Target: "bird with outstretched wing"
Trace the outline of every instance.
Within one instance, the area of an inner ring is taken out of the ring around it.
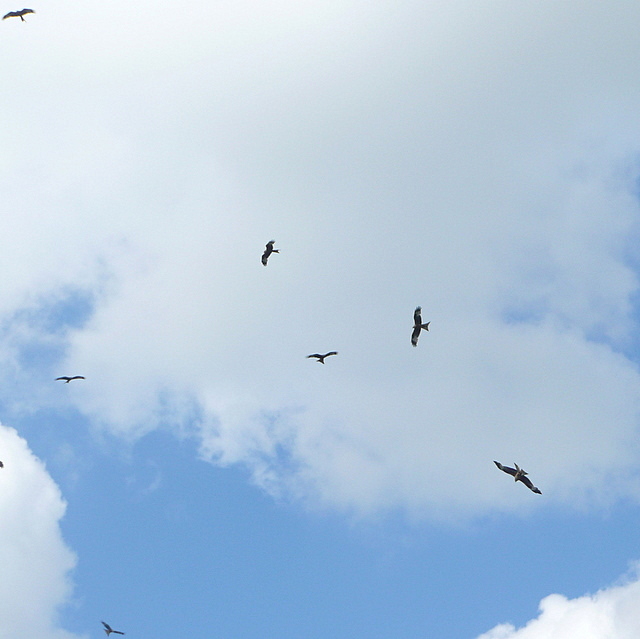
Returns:
[[[103,621],[100,622],[103,624],[105,633],[106,633],[108,637],[111,633],[116,634],[124,635],[125,633],[120,631],[114,630],[107,623]]]
[[[21,21],[26,22],[23,16],[27,14],[31,14],[36,12],[34,10],[25,8],[19,11],[14,11],[10,12],[5,15],[4,15],[2,19],[4,20],[11,17],[20,17]]]
[[[331,356],[336,355],[339,353],[336,351],[332,351],[324,354],[321,354],[317,353],[308,355],[307,358],[317,358],[316,361],[321,363],[324,364],[325,362],[324,363],[325,358]]]
[[[414,325],[411,337],[411,342],[414,347],[417,347],[419,337],[422,330],[429,331],[429,326],[430,322],[422,323],[421,310],[421,306],[417,306],[414,312]]]
[[[539,488],[533,485],[530,479],[526,476],[528,473],[522,469],[516,464],[514,464],[515,468],[505,466],[498,462],[494,460],[494,462],[498,468],[504,472],[513,476],[515,482],[520,481],[526,486],[533,492],[538,494],[542,494]]]
[[[65,376],[61,376],[63,377],[59,377],[54,381],[59,381],[64,380],[66,384],[73,380],[78,379],[85,379],[85,377],[81,376],[71,376],[73,377]]]

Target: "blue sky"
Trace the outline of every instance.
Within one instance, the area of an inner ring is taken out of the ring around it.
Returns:
[[[19,20],[3,20],[0,49],[5,65],[2,112],[7,123],[0,160],[4,176],[0,246],[0,551],[0,638],[86,639],[102,637],[101,619],[132,637],[345,638],[625,639],[640,633],[637,535],[640,486],[638,299],[640,99],[637,3],[435,2],[241,0],[176,7],[168,3],[87,2],[82,8],[64,0]],[[492,460],[523,465],[543,493],[537,496],[496,469]],[[415,306],[432,325],[415,349],[409,344]],[[264,269],[259,258],[271,238],[280,250]],[[340,352],[321,366],[305,355],[331,350]],[[87,378],[67,385],[53,379],[78,374]]]

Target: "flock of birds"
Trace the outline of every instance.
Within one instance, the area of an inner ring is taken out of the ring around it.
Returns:
[[[535,486],[527,476],[527,472],[516,464],[514,468],[505,466],[499,462],[493,461],[498,469],[514,477],[514,481],[522,483],[534,493],[542,494],[539,488]],[[414,312],[414,323],[411,335],[411,343],[413,347],[417,347],[419,338],[422,331],[429,331],[430,322],[422,323],[422,309],[419,305]],[[274,248],[275,240],[271,240],[267,243],[261,258],[262,263],[266,268],[270,256],[274,253],[280,253],[279,249]],[[18,16],[22,22],[26,22],[23,16],[36,13],[31,9],[25,8],[21,10],[9,12],[3,16],[2,20]],[[306,359],[315,358],[317,362],[324,364],[327,357],[338,355],[338,351],[331,351],[323,354],[317,353],[308,355]],[[85,379],[83,375],[57,377],[55,381],[63,381],[69,384],[72,380]],[[106,622],[102,621],[106,635],[115,634],[125,635],[124,632],[112,629]],[[5,465],[0,460],[0,469]]]
[[[536,487],[527,476],[527,472],[514,463],[515,468],[505,466],[499,462],[494,461],[495,465],[504,472],[513,476],[515,483],[519,481],[529,488],[533,493],[542,494],[539,488]],[[421,306],[417,306],[414,312],[414,323],[411,338],[411,343],[413,347],[417,347],[419,338],[422,331],[429,331],[430,322],[422,323],[422,310]],[[274,253],[279,253],[279,249],[274,249],[275,240],[272,240],[267,243],[261,259],[263,265],[267,266],[269,257]],[[338,351],[331,351],[324,354],[316,353],[308,355],[307,358],[316,358],[317,362],[324,364],[326,357],[337,355]]]
[[[514,477],[514,481],[522,483],[533,492],[538,494],[542,494],[540,489],[534,485],[528,477],[528,473],[516,464],[514,468],[504,465],[497,461],[494,462],[498,469]],[[411,343],[413,347],[417,347],[419,338],[422,331],[429,331],[430,322],[423,323],[422,318],[422,309],[420,305],[415,308],[413,319],[414,321],[411,337]],[[280,253],[279,249],[274,248],[275,240],[270,240],[266,245],[263,253],[261,259],[262,264],[266,267],[270,256],[274,253]],[[306,359],[314,359],[324,365],[327,357],[338,355],[338,351],[330,351],[324,354],[318,353],[309,354]],[[73,380],[86,378],[77,374],[76,376],[63,376],[56,378],[56,381],[64,381],[66,384]],[[116,631],[105,631],[109,634]],[[0,461],[0,468],[4,465]]]
[[[542,494],[541,490],[533,484],[527,476],[527,472],[516,464],[512,467],[506,466],[495,460],[494,462],[498,469],[514,477],[514,481],[522,483],[533,492],[538,494]],[[430,322],[423,323],[422,318],[422,309],[420,305],[415,308],[413,319],[414,321],[411,337],[411,343],[413,347],[417,347],[419,338],[422,331],[429,331]],[[271,240],[266,245],[264,253],[262,254],[261,261],[264,266],[267,266],[269,257],[274,253],[279,253],[279,249],[274,248],[275,241]],[[327,357],[339,355],[337,351],[330,351],[324,354],[318,353],[309,354],[306,359],[314,359],[318,362],[324,365]],[[74,380],[84,380],[85,376],[75,375],[73,376],[61,376],[55,379],[55,381],[62,381],[67,384]],[[125,634],[121,632],[111,629],[109,625],[104,622],[102,622],[105,627],[105,631],[108,635],[112,633],[119,634]],[[33,12],[30,10],[22,10],[22,12],[13,12],[4,18],[14,15],[19,15],[25,12]],[[0,460],[0,468],[4,468],[4,464]]]

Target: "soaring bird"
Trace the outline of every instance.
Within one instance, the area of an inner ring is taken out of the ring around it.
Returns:
[[[317,362],[324,364],[324,360],[325,358],[333,355],[337,355],[339,353],[336,351],[332,351],[325,354],[317,354],[319,353],[307,355],[307,358],[317,358]]]
[[[71,376],[73,377],[65,376],[61,376],[63,377],[59,377],[54,381],[64,380],[66,384],[73,380],[78,379],[85,379],[85,377],[81,376]]]
[[[542,494],[539,488],[533,485],[530,479],[526,476],[528,473],[522,469],[516,464],[514,464],[515,468],[505,466],[498,462],[494,460],[494,462],[498,468],[504,472],[514,476],[514,481],[520,481],[532,491],[538,494]]]
[[[418,346],[417,345],[420,334],[422,329],[428,331],[430,322],[422,324],[421,310],[421,306],[417,306],[414,312],[414,324],[413,331],[411,337],[411,342],[414,347]]]
[[[279,249],[274,249],[274,245],[275,241],[273,240],[266,243],[266,248],[262,256],[261,260],[263,265],[267,267],[267,263],[269,256],[273,253],[279,253]]]
[[[3,468],[4,466],[3,462],[1,460],[0,462],[0,468]]]
[[[103,621],[101,623],[103,624],[105,633],[106,633],[108,637],[111,633],[123,635],[126,633],[120,631],[114,630],[109,626],[110,625]]]
[[[23,16],[27,14],[34,13],[36,12],[34,10],[25,8],[19,11],[14,11],[10,12],[3,16],[3,20],[8,18],[11,17],[20,17],[21,21],[25,21]]]

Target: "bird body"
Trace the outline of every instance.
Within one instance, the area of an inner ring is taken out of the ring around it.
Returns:
[[[421,306],[417,306],[414,312],[414,324],[412,333],[411,338],[411,342],[414,347],[417,347],[419,337],[422,330],[429,331],[429,326],[430,322],[422,323],[421,310]]]
[[[535,486],[533,484],[530,479],[526,476],[528,473],[522,469],[516,464],[514,464],[515,468],[505,466],[498,462],[494,460],[494,462],[498,468],[504,472],[513,476],[515,482],[520,481],[526,486],[533,492],[538,494],[542,494],[540,490]]]
[[[337,355],[339,353],[336,351],[332,351],[324,354],[321,354],[317,353],[308,355],[307,358],[317,358],[317,362],[324,364],[324,360],[325,358],[333,355]]]
[[[63,377],[59,377],[54,381],[57,381],[64,380],[66,384],[73,380],[78,379],[85,379],[85,377],[81,376],[71,376],[73,377],[65,376],[61,376]]]
[[[101,623],[103,624],[105,633],[106,633],[108,637],[111,633],[123,635],[126,633],[120,631],[114,630],[109,626],[110,625],[103,621]]]
[[[279,249],[274,249],[274,245],[275,241],[273,240],[266,243],[266,247],[261,259],[263,265],[267,267],[267,263],[269,256],[273,253],[279,253]]]
[[[14,11],[10,12],[5,15],[4,15],[2,19],[4,20],[10,17],[20,17],[21,21],[25,22],[24,18],[23,16],[27,14],[34,13],[36,12],[34,10],[25,8],[19,11]]]

